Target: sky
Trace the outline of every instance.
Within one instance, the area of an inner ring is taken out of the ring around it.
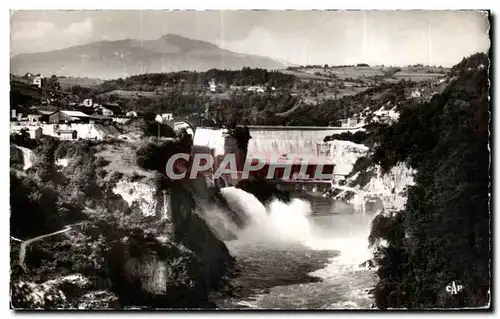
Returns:
[[[489,23],[485,13],[470,11],[11,11],[11,28],[10,55],[54,50],[104,40],[137,39],[149,40],[156,39],[165,34],[172,33],[199,40],[207,41],[236,52],[261,55],[295,64],[327,64],[336,65],[361,63],[395,65],[418,64],[450,66],[459,62],[462,58],[480,51],[486,52],[490,45],[488,33]]]

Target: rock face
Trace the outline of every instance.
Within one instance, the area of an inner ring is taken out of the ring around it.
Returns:
[[[83,293],[83,291],[88,290],[91,285],[90,281],[85,277],[80,274],[72,274],[40,283],[36,283],[23,280],[22,279],[13,283],[11,288],[12,294],[12,308],[17,309],[110,309],[118,307],[117,298],[114,294],[106,291],[92,291]]]
[[[328,146],[326,155],[335,165],[334,174],[338,176],[345,176],[349,174],[352,170],[354,165],[359,158],[366,155],[369,149],[366,146],[348,141],[338,140],[331,140],[333,141],[326,142]]]
[[[414,184],[414,178],[413,178],[415,171],[411,169],[404,163],[398,163],[396,166],[392,167],[390,171],[384,174],[379,166],[374,167],[375,174],[364,188],[362,189],[368,192],[372,192],[380,195],[381,198],[384,203],[386,209],[396,210],[400,210],[405,207],[407,198],[406,192],[406,188]]]
[[[203,214],[197,206],[193,195],[188,188],[178,185],[171,190],[172,198],[170,205],[171,209],[171,219],[173,226],[173,230],[174,240],[193,251],[200,259],[207,269],[209,285],[212,289],[216,289],[221,284],[224,277],[229,275],[235,264],[234,258],[230,255],[228,250],[224,243],[217,237],[207,224],[203,217]]]
[[[168,195],[161,190],[157,188],[153,181],[142,180],[135,182],[120,180],[113,189],[113,193],[121,196],[128,204],[131,210],[136,210],[144,217],[152,217],[157,216],[166,218],[167,207],[164,206]]]
[[[235,263],[224,243],[217,236],[204,218],[206,214],[196,202],[196,193],[190,185],[186,185],[186,180],[169,190],[170,196],[165,232],[159,239],[154,235],[145,234],[139,229],[134,230],[124,238],[114,244],[108,259],[108,272],[111,277],[112,289],[119,297],[121,306],[143,306],[157,308],[210,308],[214,306],[208,301],[209,293],[222,287],[234,269]],[[155,207],[144,204],[149,211],[153,212]],[[209,193],[207,188],[204,193]]]
[[[11,164],[17,163],[22,164],[23,168],[23,170],[25,170],[29,168],[33,165],[34,158],[34,154],[30,149],[23,147],[17,145],[11,144],[10,149],[11,160]]]
[[[372,165],[365,169],[354,174],[346,180],[346,185],[363,192],[360,194],[353,194],[350,192],[345,192],[338,195],[336,199],[341,199],[351,203],[357,206],[364,205],[367,200],[372,200],[383,203],[383,210],[386,212],[400,210],[405,207],[407,198],[406,192],[406,188],[414,184],[414,170],[408,168],[405,163],[400,163],[392,167],[390,171],[384,174],[379,165]],[[359,185],[359,175],[364,174],[367,176]]]
[[[209,222],[210,212],[206,211],[208,207],[216,207],[217,191],[202,180],[170,181],[165,175],[134,173],[130,176],[114,171],[102,177],[96,176],[96,193],[87,203],[88,221],[69,236],[63,248],[53,255],[54,260],[63,264],[55,271],[30,268],[28,274],[21,271],[12,281],[13,300],[18,308],[41,308],[45,309],[68,308],[85,308],[136,307],[159,308],[210,308],[215,306],[208,301],[209,294],[224,287],[235,266],[235,262],[224,243],[214,231]],[[55,282],[36,282],[42,278],[55,275],[58,281],[66,270],[83,273],[92,283],[80,289],[66,289],[67,284],[60,285]],[[84,238],[82,246],[75,244],[80,236]],[[57,250],[58,246],[49,246],[48,251]],[[94,302],[93,297],[102,298],[101,302]],[[153,156],[165,156],[163,151]]]
[[[18,164],[23,165],[24,161],[23,160],[23,155],[20,149],[16,147],[17,146],[11,144],[10,147],[10,159],[11,165],[14,164]]]
[[[112,289],[119,297],[121,306],[139,306],[157,308],[213,307],[208,300],[208,296],[210,289],[207,279],[207,270],[205,266],[197,255],[183,246],[168,242],[164,244],[152,236],[145,236],[140,232],[133,232],[115,245],[111,251],[108,261],[109,266],[108,270],[112,283]]]

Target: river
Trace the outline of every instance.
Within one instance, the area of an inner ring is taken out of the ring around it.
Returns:
[[[240,238],[226,243],[231,253],[236,259],[240,268],[240,273],[232,282],[235,293],[234,297],[216,300],[218,307],[223,308],[307,309],[370,308],[372,303],[369,293],[375,282],[374,271],[358,266],[371,257],[367,239],[372,216],[355,211],[351,205],[318,196],[302,193],[293,194],[294,199],[291,204],[275,203],[265,208],[251,195],[240,190],[226,190],[223,194],[226,199],[237,198],[253,217],[253,225],[240,234]]]

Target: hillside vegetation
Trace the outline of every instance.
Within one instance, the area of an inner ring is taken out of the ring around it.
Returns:
[[[375,258],[379,268],[377,272],[379,279],[374,291],[377,306],[383,308],[398,308],[483,307],[489,304],[491,296],[491,225],[490,187],[489,116],[489,104],[488,57],[484,54],[475,54],[452,68],[457,77],[442,93],[434,96],[430,102],[414,104],[402,110],[399,122],[380,132],[380,145],[376,148],[373,160],[387,170],[398,162],[404,161],[417,171],[415,178],[416,184],[408,189],[408,200],[405,209],[390,216],[378,216],[373,225],[370,238],[372,245],[384,239],[387,245],[379,245]],[[453,281],[463,286],[463,291],[456,295],[449,294],[445,288]]]
[[[257,68],[243,68],[239,70],[228,70],[212,69],[203,72],[185,71],[166,73],[149,73],[100,82],[95,80],[92,86],[78,79],[59,77],[58,87],[54,95],[54,99],[48,107],[57,106],[72,109],[86,98],[91,98],[98,103],[119,103],[125,111],[135,111],[139,113],[153,113],[172,112],[177,119],[189,121],[193,124],[199,123],[207,114],[219,125],[229,126],[235,123],[255,125],[306,125],[325,126],[335,124],[340,119],[363,113],[369,113],[382,107],[403,107],[413,91],[419,90],[422,98],[428,98],[435,92],[440,92],[450,79],[446,69],[426,67],[411,67],[401,68],[356,66],[336,67],[306,66],[283,70],[273,71]],[[27,87],[12,86],[11,95],[13,105],[39,104],[42,94],[40,90]],[[258,86],[261,91],[255,92],[249,91],[250,86]],[[217,87],[213,90],[209,90],[209,83],[213,80]],[[71,101],[77,105],[71,107]],[[29,90],[32,94],[25,93]]]
[[[102,142],[86,141],[62,141],[48,136],[39,141],[26,141],[20,135],[12,140],[33,150],[37,158],[32,167],[22,172],[15,162],[11,167],[10,203],[11,211],[10,235],[17,241],[11,241],[11,301],[14,308],[32,309],[39,307],[47,309],[75,308],[92,309],[120,308],[129,306],[174,308],[199,307],[210,308],[215,306],[208,300],[210,292],[221,290],[235,264],[224,245],[195,212],[195,203],[181,185],[170,183],[158,163],[165,163],[174,151],[184,152],[185,141],[172,139],[164,141],[153,138],[138,145],[116,140]],[[147,216],[139,204],[126,202],[124,193],[116,194],[117,183],[129,186],[127,196],[137,196],[136,191],[144,191],[152,200],[164,205],[164,192],[170,191],[177,200],[168,208],[170,219],[160,218],[158,208],[155,216]],[[111,155],[124,155],[124,151],[136,152],[135,161],[121,161],[122,165],[129,165],[132,169],[119,172],[102,155]],[[55,159],[67,159],[67,166],[58,166]],[[160,276],[143,276],[146,271],[156,271]],[[37,240],[26,247],[31,240]]]

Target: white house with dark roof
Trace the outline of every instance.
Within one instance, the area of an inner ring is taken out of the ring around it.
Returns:
[[[165,123],[169,121],[173,120],[173,113],[161,113],[163,114],[158,114],[155,119],[157,122],[161,123]]]
[[[84,101],[79,105],[87,107],[91,108],[89,107],[94,107],[94,105],[93,100],[89,98],[89,99],[82,100]]]
[[[41,75],[37,76],[33,79],[33,85],[35,85],[39,88],[41,88],[43,81],[44,77]]]
[[[86,114],[80,111],[59,110],[61,111],[59,111],[54,113],[50,115],[49,116],[49,123],[54,123],[56,124],[64,122],[88,122],[89,120],[89,115]]]

